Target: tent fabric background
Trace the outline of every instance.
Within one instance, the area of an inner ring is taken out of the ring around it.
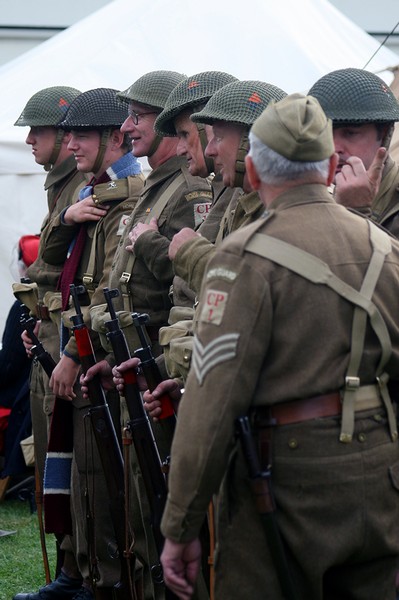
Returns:
[[[204,0],[199,4],[190,0],[148,0],[145,4],[130,0],[115,0],[104,7],[0,68],[0,77],[2,93],[0,120],[0,203],[2,218],[0,241],[0,333],[13,299],[11,289],[12,277],[9,267],[12,249],[21,235],[37,233],[46,211],[46,199],[43,187],[45,173],[34,161],[30,151],[24,142],[28,129],[13,126],[29,97],[39,89],[54,85],[70,85],[83,91],[101,86],[125,89],[138,77],[151,70],[168,69],[179,71],[188,75],[205,70],[224,70],[241,79],[258,79],[275,84],[289,93],[297,91],[305,92],[322,75],[332,70],[347,67],[364,67],[379,46],[378,42],[353,23],[326,0],[282,0],[278,3],[251,0],[239,14],[233,11],[230,0]],[[367,66],[368,70],[379,73],[389,84],[393,75],[386,69],[399,63],[398,55],[382,47]]]

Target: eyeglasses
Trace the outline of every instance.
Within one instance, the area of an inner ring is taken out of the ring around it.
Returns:
[[[140,113],[138,113],[133,110],[129,108],[128,111],[128,115],[132,120],[135,125],[137,125],[139,121],[139,117],[146,115],[157,114],[159,113],[156,111],[152,111]]]

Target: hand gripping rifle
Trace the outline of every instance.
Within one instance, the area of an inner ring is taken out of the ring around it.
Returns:
[[[92,427],[105,477],[110,499],[110,513],[115,533],[121,567],[121,579],[114,587],[117,598],[125,600],[135,599],[136,595],[133,582],[134,576],[135,556],[130,552],[129,533],[126,529],[126,518],[123,459],[119,443],[100,378],[97,374],[87,383],[89,400],[91,405],[89,412]],[[88,328],[84,322],[79,300],[79,295],[86,291],[84,287],[71,284],[70,291],[74,304],[76,315],[71,317],[73,324],[72,330],[74,334],[83,373],[84,375],[96,362],[94,352]]]
[[[160,457],[148,418],[143,406],[142,399],[138,385],[136,372],[133,368],[123,373],[124,385],[124,395],[130,420],[127,425],[131,435],[145,487],[147,498],[150,506],[151,520],[151,526],[159,558],[163,549],[164,539],[160,529],[161,520],[167,496],[167,488]],[[111,344],[117,365],[131,358],[127,342],[114,309],[112,299],[120,294],[117,289],[104,288],[104,293],[111,319],[105,323],[108,330],[107,337]],[[163,584],[163,576],[162,567],[160,561],[156,564],[151,566],[151,573],[155,584]],[[171,600],[177,597],[169,589],[165,588],[165,600]]]
[[[262,521],[266,536],[267,541],[277,574],[281,589],[286,600],[299,600],[297,595],[292,579],[275,515],[275,504],[271,486],[271,473],[270,468],[263,470],[261,467],[260,461],[251,429],[248,417],[243,415],[236,420],[236,426],[237,434],[240,439],[244,456],[247,463],[251,486],[257,509]]]
[[[21,307],[21,312],[20,321],[21,327],[27,331],[33,344],[30,350],[34,357],[41,365],[46,374],[50,378],[55,367],[56,363],[52,357],[44,348],[42,344],[34,332],[36,321],[34,317],[30,315],[30,311],[26,305],[22,304]]]
[[[146,314],[132,313],[133,324],[135,325],[142,347],[135,350],[135,354],[141,361],[140,366],[150,392],[152,392],[163,379],[151,348],[151,344],[144,326],[149,320],[149,316]],[[162,434],[166,436],[170,448],[175,430],[176,422],[176,416],[174,410],[172,401],[169,394],[165,393],[159,398],[162,411],[160,415],[158,424],[161,428]],[[162,458],[167,460],[168,456]]]

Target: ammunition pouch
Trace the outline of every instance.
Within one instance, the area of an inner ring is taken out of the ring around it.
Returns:
[[[112,346],[108,339],[107,335],[108,331],[106,323],[111,320],[111,316],[108,310],[107,304],[103,304],[91,307],[90,312],[91,324],[91,328],[99,334],[101,345],[107,353],[112,353]],[[118,319],[120,329],[123,331],[131,354],[137,349],[142,346],[134,324],[133,323],[132,314],[127,311],[116,311],[116,315]]]
[[[61,292],[46,292],[43,299],[43,302],[48,311],[49,317],[50,319],[57,327],[58,332],[61,338],[61,323],[71,332],[73,324],[71,317],[76,314],[76,310],[72,308],[62,312],[62,303]],[[85,323],[89,323],[89,306],[81,306],[81,308]],[[90,300],[89,296],[87,296],[87,300]]]
[[[16,282],[12,284],[13,294],[18,300],[29,308],[31,314],[38,318],[36,309],[38,302],[38,288],[36,283],[18,283]]]
[[[169,319],[170,326],[162,327],[159,331],[159,342],[163,349],[166,370],[171,378],[182,378],[185,382],[190,368],[193,344],[193,339],[194,309],[187,307],[176,307],[171,308]]]
[[[47,308],[50,320],[57,326],[58,332],[60,332],[61,316],[61,309],[62,305],[61,296],[61,292],[49,292],[51,291],[45,293],[43,300],[44,304]]]

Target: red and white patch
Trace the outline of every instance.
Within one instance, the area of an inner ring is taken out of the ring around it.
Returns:
[[[206,294],[205,301],[202,308],[199,321],[203,322],[212,323],[212,324],[219,325],[222,321],[223,316],[226,306],[228,297],[228,293],[224,291],[209,289]]]
[[[120,220],[117,232],[117,235],[120,236],[123,234],[125,228],[127,223],[128,223],[130,215],[123,215]]]
[[[200,203],[194,204],[194,214],[195,228],[202,224],[201,223],[205,221],[208,215],[211,208],[212,204],[211,202],[202,202],[204,203]]]

